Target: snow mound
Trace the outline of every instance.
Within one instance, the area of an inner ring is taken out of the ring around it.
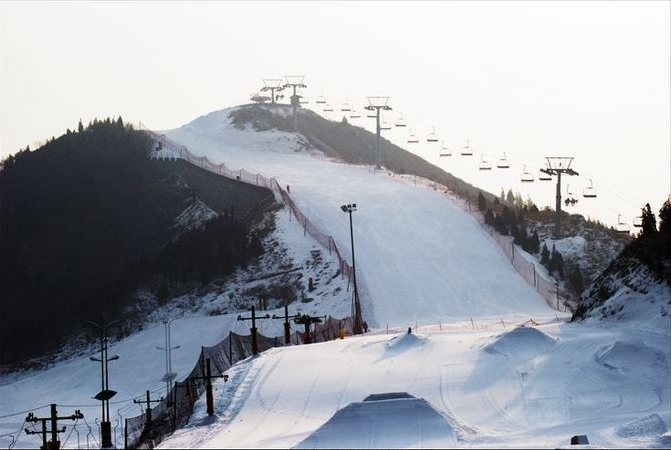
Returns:
[[[411,334],[404,333],[395,337],[385,344],[386,348],[386,356],[393,356],[406,351],[422,347],[427,341],[428,337],[411,333]]]
[[[454,447],[456,440],[454,430],[441,414],[437,411],[425,400],[406,394],[407,398],[393,398],[352,403],[336,412],[330,419],[294,448],[445,448]],[[385,394],[380,394],[375,397],[385,397]],[[391,397],[398,396],[399,393],[394,393]]]
[[[668,429],[662,418],[657,414],[651,414],[643,418],[630,422],[620,427],[617,431],[618,436],[627,438],[638,437],[651,437],[663,435]]]
[[[491,354],[498,354],[506,356],[518,356],[528,358],[546,352],[555,345],[556,340],[545,333],[533,327],[519,327],[500,335],[495,340],[484,347],[484,351]]]
[[[637,342],[632,342],[616,341],[615,343],[603,346],[595,352],[594,357],[596,362],[610,369],[620,371],[624,373],[646,371],[656,367],[668,370],[668,363],[666,355],[661,351],[645,344]]]

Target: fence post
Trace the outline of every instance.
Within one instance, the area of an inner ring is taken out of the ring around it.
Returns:
[[[331,238],[332,240],[331,236],[329,236],[328,241],[328,247],[329,255],[331,255]]]
[[[128,447],[128,418],[125,418],[124,421],[125,421],[124,426],[124,449],[127,449]]]
[[[514,247],[514,239],[511,239],[511,247],[512,255],[512,259],[513,261],[515,256]]]
[[[304,221],[304,238],[306,235],[307,219],[307,217]]]

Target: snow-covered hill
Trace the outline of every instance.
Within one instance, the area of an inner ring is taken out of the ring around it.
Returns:
[[[300,446],[334,445],[332,429],[353,439],[352,447],[389,447],[387,428],[402,436],[404,447],[556,447],[566,445],[572,435],[587,433],[594,445],[624,447],[669,446],[669,325],[639,330],[637,323],[565,323],[569,316],[553,311],[513,268],[499,246],[455,199],[384,171],[374,172],[364,166],[352,166],[328,159],[301,135],[271,128],[259,130],[230,121],[232,108],[211,113],[165,134],[197,155],[207,156],[213,162],[276,177],[314,224],[331,236],[350,261],[349,221],[339,205],[356,202],[358,209],[353,216],[357,274],[364,294],[364,317],[374,329],[369,335],[312,345],[275,348],[236,364],[228,371],[229,381],[216,383],[214,420],[205,416],[205,399],[199,399],[189,424],[160,445],[165,448],[284,448]],[[3,379],[0,388],[1,432],[18,430],[24,415],[3,416],[53,401],[67,405],[94,404],[83,409],[88,418],[97,416],[98,406],[89,398],[98,390],[99,367],[83,356],[39,373],[17,374]],[[128,400],[150,388],[160,395],[164,356],[153,347],[163,344],[163,327],[157,324],[114,345],[110,351],[122,357],[111,364],[111,386],[119,391],[118,416],[139,414],[139,408]],[[211,309],[201,302],[191,316],[173,322],[172,342],[183,346],[173,353],[173,367],[180,378],[193,366],[199,345],[212,345],[232,330],[243,334],[248,326],[235,321],[236,313],[205,318],[198,314],[226,310],[238,290],[226,288],[220,293],[203,296],[213,303]],[[284,210],[279,212],[275,241],[288,246],[295,261],[304,263],[318,246]],[[337,279],[327,289],[320,285],[322,295],[306,303],[294,302],[289,312],[348,313],[350,304]],[[371,394],[406,392],[418,400],[395,404],[378,417],[369,417],[382,403],[364,405]],[[260,331],[268,336],[281,334],[280,321],[261,321]],[[405,432],[393,410],[413,414]],[[363,428],[351,423],[361,413]],[[19,447],[35,445],[24,437]],[[333,270],[328,264],[317,269]],[[365,427],[378,427],[367,434]],[[329,251],[321,249],[325,261]]]
[[[346,203],[357,203],[358,210],[354,215],[354,223],[357,275],[367,293],[363,304],[365,318],[372,325],[382,326],[484,318],[499,319],[504,317],[527,318],[555,315],[532,288],[528,286],[507,262],[502,252],[471,216],[462,210],[445,194],[416,188],[412,183],[386,172],[372,173],[367,167],[353,166],[316,157],[319,153],[299,134],[273,129],[256,130],[253,124],[234,123],[230,115],[237,108],[229,108],[203,116],[184,126],[165,133],[173,140],[188,147],[191,152],[208,157],[215,165],[224,162],[230,168],[243,168],[276,177],[282,186],[289,185],[291,194],[301,210],[321,229],[334,236],[337,245],[350,260],[349,223],[339,206]]]

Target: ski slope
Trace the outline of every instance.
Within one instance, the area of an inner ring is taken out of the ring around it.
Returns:
[[[354,226],[357,276],[362,282],[365,292],[363,310],[366,320],[373,326],[379,326],[484,319],[554,317],[554,313],[514,270],[500,250],[471,215],[463,211],[446,194],[419,188],[406,180],[380,172],[373,174],[367,167],[353,166],[319,158],[300,135],[272,130],[257,132],[250,126],[243,130],[235,128],[228,116],[233,108],[210,113],[165,134],[197,155],[206,156],[215,164],[224,163],[233,170],[242,168],[276,178],[282,186],[289,185],[292,196],[306,216],[324,232],[333,236],[339,248],[351,262],[348,218],[339,208],[344,203],[357,203],[358,210],[354,215]],[[278,113],[285,114],[284,108],[277,108]]]
[[[470,447],[555,448],[568,445],[571,435],[587,434],[591,444],[604,447],[668,447],[669,425],[668,336],[633,329],[610,331],[601,326],[563,323],[538,327],[479,331],[441,332],[435,329],[423,334],[386,334],[352,338],[307,346],[273,349],[233,366],[228,384],[218,381],[215,387],[216,415],[212,421],[206,417],[204,397],[199,400],[190,423],[161,444],[160,448],[390,448],[389,436],[396,438],[392,448],[439,448]],[[398,409],[388,405],[386,414],[360,403],[369,395],[403,391],[427,402],[436,414],[412,404]]]

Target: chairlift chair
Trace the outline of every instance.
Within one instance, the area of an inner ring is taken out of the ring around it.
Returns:
[[[441,157],[448,157],[452,156],[451,151],[448,147],[444,140],[443,142],[442,140],[441,149],[439,155]]]
[[[406,124],[402,113],[401,113],[395,123],[395,127],[406,127]]]
[[[366,114],[367,119],[368,118],[377,118],[377,112],[374,110],[370,111]]]
[[[583,189],[583,197],[588,198],[596,198],[597,196],[595,188],[594,189],[592,181],[590,178],[590,186]]]
[[[551,181],[552,179],[551,175],[548,174],[539,170],[538,179],[541,181]]]
[[[384,120],[383,120],[380,125],[380,130],[390,130],[391,128],[391,126]]]
[[[471,149],[470,146],[469,140],[467,139],[466,145],[463,146],[461,152],[459,153],[463,156],[472,156],[473,154]]]
[[[352,119],[356,119],[361,117],[361,116],[353,107],[352,109],[349,116]]]
[[[566,197],[564,201],[564,202],[567,207],[570,206],[575,206],[576,203],[578,203],[578,200],[570,190],[570,186],[571,185],[567,184],[566,189]]]
[[[526,167],[524,164],[523,169],[523,174],[522,172],[520,181],[525,183],[534,182],[534,178],[535,179],[532,173],[526,171]]]
[[[492,165],[487,161],[484,158],[484,154],[481,154],[481,160],[479,164],[479,168],[477,168],[481,171],[491,170],[492,169]]]
[[[633,222],[633,226],[638,228],[642,228],[643,224],[643,218],[642,216],[638,216],[634,218]]]
[[[438,137],[435,131],[435,126],[432,130],[432,132],[428,134],[427,138],[427,142],[438,142]]]
[[[618,221],[616,225],[615,230],[616,232],[624,234],[628,234],[630,232],[630,228],[626,221],[623,220],[620,214],[618,214]]]
[[[418,143],[419,141],[417,137],[412,131],[412,129],[410,129],[410,132],[407,141],[407,143],[413,143],[411,144]]]
[[[317,97],[316,96],[315,103],[318,104],[324,104],[326,103],[326,99],[323,94],[323,91],[322,94]]]
[[[325,103],[323,107],[323,111],[326,112],[333,112],[333,108],[330,104],[326,103]]]
[[[309,104],[309,100],[306,98],[302,96],[299,99],[299,104]]]
[[[497,168],[504,169],[505,169],[509,168],[509,164],[506,158],[505,151],[503,154],[503,158],[499,159],[497,163]]]
[[[342,113],[343,112],[350,112],[352,108],[348,101],[346,100],[342,105],[340,109]]]

